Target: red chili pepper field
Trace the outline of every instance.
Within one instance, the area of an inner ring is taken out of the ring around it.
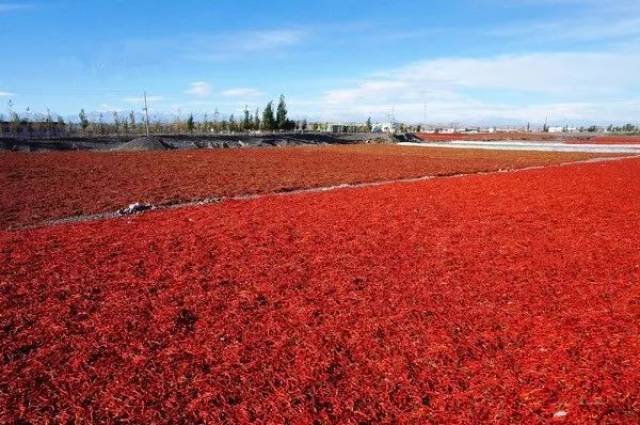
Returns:
[[[496,174],[443,178],[419,182],[225,202],[221,204],[152,212],[132,217],[0,233],[0,423],[373,423],[638,423],[640,419],[640,159],[626,159]]]
[[[156,205],[166,205],[213,197],[275,192],[335,185],[437,175],[445,175],[518,168],[591,158],[594,154],[527,152],[520,153],[441,149],[426,150],[386,145],[356,145],[294,148],[215,150],[192,150],[172,152],[71,152],[36,153],[0,153],[0,229],[15,228],[78,215],[112,212],[134,202],[147,202]]]
[[[495,133],[417,133],[417,138],[425,142],[475,141],[507,141],[520,140],[537,141],[560,142],[571,144],[598,144],[602,145],[619,144],[640,144],[640,136],[620,135],[596,135],[590,136],[561,133],[543,133],[537,132],[533,133],[523,132],[498,132]]]
[[[567,143],[578,143],[601,144],[605,145],[614,144],[640,144],[640,136],[596,136],[590,138],[588,137],[584,138],[580,137],[572,138],[567,139]]]

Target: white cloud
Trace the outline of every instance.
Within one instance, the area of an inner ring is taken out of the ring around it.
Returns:
[[[613,19],[600,16],[583,19],[524,22],[493,29],[487,34],[504,37],[524,37],[529,40],[552,41],[599,41],[617,39],[624,39],[630,37],[640,36],[640,18],[625,18]]]
[[[285,27],[257,30],[216,32],[206,33],[179,33],[157,38],[149,38],[127,39],[111,44],[107,44],[109,52],[113,51],[119,58],[126,58],[127,62],[132,62],[146,64],[158,64],[158,56],[165,57],[177,57],[181,59],[202,62],[221,62],[237,60],[253,61],[258,56],[268,54],[270,58],[286,56],[288,49],[298,45],[304,41],[311,32],[306,29],[289,28]]]
[[[225,90],[221,92],[221,96],[230,97],[243,98],[258,97],[263,95],[263,92],[255,89],[249,88],[234,88],[232,89]]]
[[[191,83],[190,88],[185,92],[195,97],[204,98],[210,96],[211,92],[211,86],[207,82],[201,81]]]
[[[640,56],[622,52],[618,53],[541,53],[517,55],[507,55],[488,58],[464,58],[442,59],[419,62],[389,73],[389,79],[402,81],[408,84],[445,87],[493,89],[545,93],[565,93],[588,92],[586,93],[620,91],[638,83],[635,70],[640,69]]]
[[[143,98],[145,97],[127,97],[123,99],[123,101],[132,104],[144,104],[145,99]],[[160,102],[164,100],[164,97],[160,96],[147,96],[147,102]]]
[[[189,59],[203,61],[222,61],[232,59],[244,59],[251,55],[267,52],[271,53],[275,51],[283,55],[283,49],[294,46],[303,41],[307,34],[305,31],[294,29],[273,29],[271,30],[249,31],[229,33],[198,37],[190,37],[189,43],[184,43],[179,48],[185,45],[189,46],[183,54]]]
[[[247,51],[266,50],[295,45],[304,38],[305,34],[302,30],[281,29],[279,30],[253,31],[242,34],[235,38],[234,48]]]
[[[637,71],[640,67],[640,56],[627,51],[601,53],[544,53],[499,56],[487,58],[449,58],[421,61],[364,78],[350,87],[330,90],[317,102],[326,117],[341,119],[348,117],[362,119],[371,114],[381,118],[395,110],[396,118],[411,121],[422,121],[426,102],[428,120],[474,122],[513,120],[524,121],[542,121],[547,117],[576,121],[601,120],[637,120],[640,101],[640,82],[637,78]]]
[[[0,91],[0,97],[7,97],[12,96],[15,94],[8,92]]]

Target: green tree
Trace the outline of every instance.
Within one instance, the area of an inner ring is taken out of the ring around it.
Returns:
[[[266,130],[272,130],[276,129],[276,120],[274,116],[273,106],[273,102],[271,100],[266,106],[263,112],[262,117],[262,128]]]
[[[105,131],[104,118],[104,116],[102,112],[99,113],[98,123],[99,133],[102,135],[104,135]]]
[[[187,130],[190,132],[188,133],[193,133],[194,128],[195,126],[193,114],[190,114],[187,120]]]
[[[46,129],[47,137],[51,137],[53,129],[53,121],[50,110],[51,109],[47,108],[47,115],[45,121],[46,125]]]
[[[11,130],[13,135],[17,137],[21,124],[20,116],[14,111],[13,110],[10,114],[11,118]]]
[[[114,127],[116,135],[119,135],[120,131],[120,124],[121,126],[120,118],[116,110],[113,113],[113,117]]]
[[[366,122],[366,127],[368,132],[371,132],[372,130],[372,122],[371,117],[368,117],[367,121]]]
[[[209,131],[210,125],[209,127],[208,115],[209,114],[205,113],[203,118],[202,129],[203,132],[208,133]]]
[[[25,118],[22,122],[23,125],[26,125],[28,133],[29,133],[29,137],[33,137],[34,127],[34,125],[32,121],[31,121],[27,118]]]
[[[287,118],[287,113],[288,113],[287,109],[284,95],[280,95],[279,102],[277,107],[276,118],[276,123],[277,129],[284,130],[288,128],[289,124]]]
[[[229,117],[229,122],[228,127],[229,125],[229,131],[233,132],[237,130],[237,127],[234,114],[231,114]]]
[[[20,120],[18,115],[14,110],[14,104],[12,100],[13,99],[9,99],[7,103],[8,115],[9,113],[10,126],[11,134],[14,136],[18,135],[17,134],[20,123]]]
[[[243,112],[243,117],[242,126],[243,130],[250,130],[252,122],[250,115],[250,113],[247,106],[245,104],[245,108]]]
[[[89,125],[89,121],[88,120],[85,112],[82,108],[79,114],[80,124],[82,129],[83,135],[86,133],[86,129],[87,129]]]
[[[129,114],[129,121],[134,134],[136,133],[136,121],[135,112],[133,111],[132,110]]]
[[[57,115],[58,134],[60,135],[64,135],[65,131],[65,121],[63,117],[59,115]]]
[[[256,108],[256,110],[254,116],[254,120],[253,127],[255,130],[259,130],[260,128],[261,122],[259,112],[259,108]]]

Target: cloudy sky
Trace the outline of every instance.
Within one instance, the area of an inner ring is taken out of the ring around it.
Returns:
[[[183,0],[90,0],[0,0],[0,113],[6,114],[9,99],[16,110],[53,111],[69,117],[83,108],[89,111],[140,110],[143,91],[148,91],[152,112],[173,114],[238,113],[247,104],[251,110],[282,93],[287,96],[290,112],[296,118],[344,121],[372,119],[385,120],[393,113],[397,119],[412,122],[478,124],[540,123],[547,119],[553,124],[640,122],[640,0],[432,0],[331,0],[295,2],[288,0]]]

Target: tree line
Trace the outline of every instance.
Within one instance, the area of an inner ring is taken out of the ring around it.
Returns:
[[[251,112],[246,105],[239,116],[231,114],[222,118],[217,109],[213,115],[205,114],[200,120],[196,120],[193,114],[189,114],[186,119],[176,116],[174,120],[161,119],[156,116],[149,120],[148,124],[150,132],[156,134],[189,134],[229,133],[259,131],[289,131],[293,130],[361,132],[372,132],[373,126],[370,116],[365,124],[341,125],[326,123],[307,123],[306,119],[295,121],[288,118],[288,110],[285,98],[282,94],[274,109],[274,101],[269,101],[262,111],[258,108]],[[78,115],[78,119],[65,122],[64,118],[47,110],[46,114],[33,113],[27,108],[27,115],[21,115],[14,111],[11,99],[8,103],[9,114],[8,119],[0,112],[0,136],[58,137],[72,135],[95,136],[134,136],[144,134],[145,130],[144,116],[139,112],[131,111],[127,113],[119,112],[103,113],[88,115],[83,108]],[[640,134],[640,126],[628,124],[621,126],[608,125],[606,132],[614,134]],[[582,132],[603,132],[603,127],[591,126],[578,128]],[[421,131],[421,126],[410,127],[400,124],[400,131]],[[549,131],[549,126],[545,123],[544,132]],[[337,126],[345,129],[335,130]]]
[[[189,114],[185,121],[178,117],[172,122],[162,122],[158,120],[148,123],[152,132],[193,133],[197,131],[202,133],[219,132],[241,132],[262,130],[267,131],[286,131],[296,129],[300,125],[288,118],[288,111],[285,98],[282,94],[274,111],[273,101],[268,102],[261,114],[258,107],[253,113],[246,106],[240,117],[232,113],[226,118],[220,119],[217,108],[212,120],[206,113],[202,121],[197,121],[193,114]],[[101,113],[97,123],[89,120],[85,111],[81,110],[79,117],[79,124],[83,133],[104,134],[110,133],[121,134],[129,134],[129,129],[137,129],[136,115],[133,111],[127,116],[120,117],[117,112],[113,113],[112,123],[106,124]],[[306,120],[303,125],[306,130]]]
[[[116,111],[109,114],[101,112],[96,115],[91,116],[83,109],[79,112],[77,120],[67,122],[59,115],[53,116],[49,110],[46,115],[29,113],[29,117],[21,116],[13,110],[13,104],[9,102],[9,120],[5,122],[5,117],[0,113],[0,122],[9,123],[0,132],[16,136],[20,135],[59,136],[61,132],[67,135],[79,134],[87,136],[96,136],[117,135],[124,136],[144,134],[145,120],[143,113],[132,111],[125,113]],[[258,108],[251,112],[246,105],[240,116],[232,114],[221,118],[216,108],[214,115],[205,114],[201,120],[196,120],[193,114],[189,114],[186,119],[176,115],[174,120],[160,119],[156,116],[148,121],[149,129],[152,133],[210,133],[264,131],[277,131],[306,130],[308,125],[306,120],[296,121],[289,119],[285,96],[281,95],[275,108],[273,101],[268,102],[262,111]]]
[[[275,111],[271,100],[262,111],[262,114],[258,108],[252,113],[246,106],[240,117],[236,118],[235,114],[231,114],[227,119],[218,120],[216,112],[213,120],[209,120],[207,113],[201,122],[196,122],[192,113],[189,115],[185,123],[186,130],[191,133],[195,131],[206,132],[212,132],[226,131],[235,132],[264,130],[265,131],[289,131],[300,127],[300,123],[306,130],[306,120],[301,123],[288,119],[288,112],[285,97],[281,95]]]

